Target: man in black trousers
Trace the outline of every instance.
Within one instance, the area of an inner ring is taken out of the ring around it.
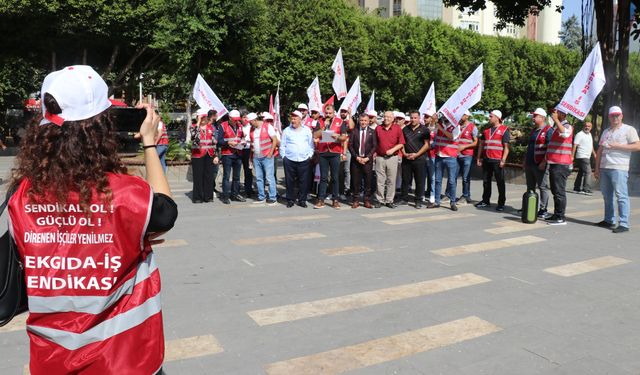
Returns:
[[[422,201],[425,191],[426,158],[429,147],[430,133],[429,129],[424,125],[420,124],[420,113],[417,111],[410,111],[410,124],[402,129],[405,140],[404,149],[403,153],[404,157],[402,164],[402,181],[400,205],[404,205],[408,204],[408,192],[413,180],[415,179],[415,208],[418,209],[422,208]]]
[[[377,139],[375,131],[369,127],[370,120],[368,114],[364,113],[359,116],[359,127],[352,130],[349,139],[349,151],[351,155],[350,167],[351,177],[353,182],[352,191],[352,208],[359,208],[359,200],[360,188],[363,177],[364,179],[364,208],[372,208],[371,202],[373,178],[373,155],[377,147]]]
[[[282,155],[285,172],[287,208],[293,207],[295,200],[299,207],[307,208],[306,199],[309,187],[310,169],[310,161],[314,151],[314,144],[313,135],[310,129],[301,123],[302,117],[302,113],[296,110],[291,115],[291,125],[284,129],[281,139],[280,150],[281,157]],[[298,189],[298,195],[294,194],[296,186]]]

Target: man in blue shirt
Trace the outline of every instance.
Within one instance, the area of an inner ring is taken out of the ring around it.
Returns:
[[[313,135],[311,131],[308,127],[302,125],[302,113],[296,110],[291,115],[291,125],[283,130],[281,139],[280,150],[280,154],[283,159],[285,173],[287,208],[293,207],[295,201],[297,201],[297,205],[304,208],[307,208],[306,199],[309,187],[310,169],[310,161],[314,151],[314,146]],[[294,193],[297,186],[298,192],[297,197]]]

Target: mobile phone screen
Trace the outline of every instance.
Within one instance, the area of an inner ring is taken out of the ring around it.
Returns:
[[[111,116],[116,132],[138,132],[142,123],[146,117],[147,113],[146,109],[128,108],[118,107],[114,107],[110,110],[111,112]]]

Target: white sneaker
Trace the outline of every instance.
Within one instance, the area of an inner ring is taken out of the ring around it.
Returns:
[[[429,200],[430,203],[435,203],[435,197],[434,195],[430,195]]]
[[[257,200],[252,203],[254,204],[265,204],[266,202],[266,200],[264,199],[260,200]]]

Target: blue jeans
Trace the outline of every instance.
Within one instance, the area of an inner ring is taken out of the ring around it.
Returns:
[[[440,204],[440,197],[442,189],[443,173],[445,168],[447,169],[448,177],[446,193],[452,203],[456,201],[456,178],[458,171],[458,167],[457,158],[453,157],[444,157],[436,156],[435,163],[435,204]]]
[[[425,186],[426,186],[426,190],[425,197],[429,198],[434,195],[435,189],[435,158],[427,157],[426,168],[426,172],[425,177],[427,182]]]
[[[265,176],[269,184],[268,198],[271,200],[276,200],[276,182],[274,172],[274,158],[261,157],[261,158],[254,157],[253,162],[253,166],[256,176],[257,191],[258,197],[258,201],[261,201],[265,199]]]
[[[168,149],[168,145],[156,145],[156,150],[160,159],[161,164],[163,168],[163,170],[166,174],[167,169],[166,160],[166,154]]]
[[[223,198],[235,197],[239,195],[240,174],[242,166],[242,157],[236,154],[231,155],[222,155],[223,173],[223,179],[222,183],[223,187]],[[231,176],[232,181],[229,180]]]
[[[628,171],[612,169],[600,169],[600,186],[604,201],[605,211],[605,215],[604,220],[610,223],[615,223],[614,197],[617,203],[619,216],[618,225],[629,228],[630,202],[628,192]]]
[[[467,156],[460,156],[457,158],[459,169],[461,173],[462,179],[462,187],[463,191],[462,196],[466,198],[470,199],[470,171],[473,158],[472,154]],[[456,182],[457,184],[457,177]]]

